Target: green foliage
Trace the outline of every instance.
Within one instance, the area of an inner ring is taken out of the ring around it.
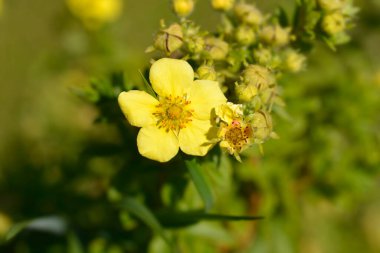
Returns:
[[[42,149],[22,134],[9,143],[0,165],[0,233],[4,238],[0,246],[0,252],[97,253],[144,252],[274,252],[322,252],[331,253],[378,252],[380,209],[378,183],[380,175],[380,118],[379,82],[376,78],[380,63],[375,56],[379,53],[377,32],[379,23],[377,13],[373,14],[374,4],[362,3],[363,19],[356,30],[351,43],[334,53],[314,41],[319,38],[333,48],[347,39],[345,32],[332,36],[321,31],[321,22],[326,13],[315,1],[299,0],[293,17],[280,8],[267,20],[285,27],[291,26],[295,39],[286,47],[311,54],[307,70],[295,75],[282,69],[284,56],[278,48],[269,48],[271,56],[267,64],[275,70],[279,96],[273,108],[273,122],[279,139],[267,141],[264,145],[265,155],[260,154],[258,144],[241,153],[241,164],[216,147],[205,157],[194,160],[186,156],[178,156],[165,165],[141,157],[136,147],[137,130],[126,122],[117,103],[117,96],[121,91],[139,87],[148,91],[152,89],[144,74],[139,77],[137,68],[127,65],[128,70],[113,73],[107,78],[88,78],[83,87],[71,89],[87,103],[75,105],[81,118],[89,118],[90,124],[77,130],[70,129],[71,122],[50,126],[43,130]],[[235,82],[244,85],[239,75],[247,64],[259,63],[258,53],[253,54],[252,50],[269,49],[264,44],[240,45],[233,35],[226,32],[230,24],[235,30],[240,24],[235,14],[227,13],[223,18],[225,35],[221,37],[233,46],[226,59],[203,62],[198,55],[194,33],[202,37],[210,36],[191,22],[180,21],[187,28],[185,45],[180,50],[194,66],[212,65],[232,95]],[[254,110],[268,109],[260,97],[250,104]],[[357,9],[349,8],[344,10],[347,18],[355,15]],[[8,217],[12,225],[5,234],[1,229],[8,223],[4,217]],[[136,81],[127,73],[131,68],[136,74]],[[57,233],[56,224],[62,225]],[[96,68],[96,76],[101,76]]]

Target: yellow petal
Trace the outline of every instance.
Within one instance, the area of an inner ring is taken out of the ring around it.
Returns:
[[[237,118],[241,119],[243,116],[243,106],[240,104],[234,104],[230,102],[228,102],[225,104],[220,105],[215,108],[215,114],[219,117],[225,122],[229,124],[231,124],[233,120]]]
[[[137,138],[137,144],[139,152],[141,155],[150,159],[155,160],[161,162],[166,162],[173,158],[178,152],[179,148],[178,138],[176,137],[174,133],[170,131],[166,132],[164,129],[160,129],[151,125],[150,127],[143,127],[139,132]]]
[[[118,101],[121,109],[124,114],[131,125],[139,127],[142,127],[156,124],[157,120],[153,114],[156,109],[156,105],[160,104],[156,99],[147,93],[143,91],[131,90],[131,91],[119,93]]]
[[[214,81],[206,80],[196,80],[192,86],[188,94],[188,98],[191,102],[191,106],[194,111],[194,117],[201,120],[205,120],[210,119],[211,110],[217,106],[226,102],[227,100],[220,88],[218,82]]]
[[[179,138],[179,143],[181,150],[185,153],[190,155],[203,156],[207,154],[214,144],[210,141],[215,138],[216,134],[215,130],[212,126],[209,120],[201,120],[193,119],[186,128],[180,130],[178,138]]]
[[[193,82],[194,77],[194,73],[192,68],[186,61],[182,60],[173,59],[167,58],[162,58],[153,64],[150,70],[150,81],[154,90],[158,95],[163,97],[174,96],[183,96],[191,86]]]

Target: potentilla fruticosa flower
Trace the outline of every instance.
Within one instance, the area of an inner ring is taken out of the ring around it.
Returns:
[[[194,80],[194,71],[187,61],[167,58],[163,58],[153,63],[150,70],[149,77],[152,87],[158,96],[158,99],[143,91],[133,90],[121,93],[118,99],[120,107],[130,124],[137,127],[141,127],[137,137],[137,145],[140,154],[150,159],[162,162],[168,161],[174,157],[180,149],[187,154],[197,156],[204,156],[211,148],[213,144],[210,140],[210,136],[213,128],[210,120],[211,112],[215,107],[226,102],[226,99],[219,86],[218,82],[207,80]]]
[[[243,106],[240,104],[234,104],[229,102],[215,108],[215,115],[220,119],[219,126],[219,130],[217,135],[220,147],[225,150],[230,154],[234,156],[237,160],[241,162],[241,159],[239,153],[243,151],[251,145],[251,141],[253,134],[253,130],[250,124],[244,120],[243,111]]]

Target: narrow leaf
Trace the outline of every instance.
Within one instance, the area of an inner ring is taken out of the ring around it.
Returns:
[[[212,207],[213,203],[214,202],[212,193],[210,188],[207,182],[204,177],[201,166],[194,160],[190,160],[192,161],[185,161],[186,165],[187,168],[190,174],[192,180],[195,186],[205,205],[205,209],[208,210]]]
[[[234,215],[215,214],[207,213],[203,211],[199,210],[182,212],[174,211],[168,211],[157,214],[157,218],[159,219],[161,224],[165,227],[169,227],[173,228],[184,227],[188,226],[193,225],[203,220],[227,221],[250,221],[262,219],[264,218],[261,216]]]
[[[132,198],[124,198],[121,202],[121,208],[129,212],[135,216],[139,218],[156,233],[162,237],[170,246],[172,244],[171,243],[169,239],[164,232],[164,231],[159,222],[149,209],[145,207],[145,206],[134,199]]]
[[[67,229],[67,225],[65,220],[62,218],[58,216],[45,216],[47,217],[42,217],[38,218],[17,223],[9,229],[4,238],[6,242],[12,239],[21,232],[26,229],[34,230],[38,231],[42,231],[54,234],[60,235],[65,233]]]
[[[142,72],[139,69],[139,72],[142,78],[144,83],[145,91],[154,97],[157,98],[156,94],[153,89],[149,83],[146,79]]]

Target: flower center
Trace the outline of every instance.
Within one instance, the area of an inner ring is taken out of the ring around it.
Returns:
[[[234,123],[229,126],[228,125],[228,129],[225,133],[224,139],[228,142],[231,148],[235,151],[240,151],[244,145],[248,144],[249,139],[252,135],[252,131],[250,127],[248,126],[243,127],[239,124],[234,124]]]
[[[156,106],[156,110],[153,114],[157,119],[156,125],[160,128],[164,128],[167,132],[170,130],[175,131],[177,134],[180,129],[185,128],[192,119],[193,111],[189,106],[191,102],[187,100],[183,97],[178,96],[174,97],[170,96],[160,99],[160,104]]]

